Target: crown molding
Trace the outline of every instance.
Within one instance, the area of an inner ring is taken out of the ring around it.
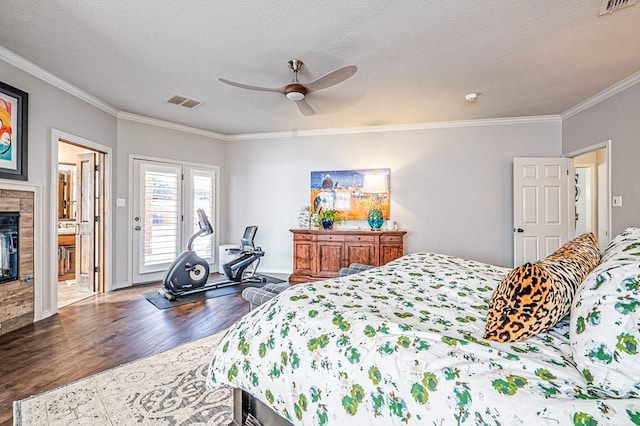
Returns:
[[[570,108],[560,114],[561,119],[565,120],[615,95],[640,82],[640,71],[639,71],[613,85],[597,94]]]
[[[80,89],[72,85],[60,78],[38,66],[5,48],[0,45],[0,59],[44,81],[49,84],[74,96],[113,116],[117,116],[118,110],[110,105]]]
[[[163,120],[148,117],[126,112],[121,111],[117,113],[117,118],[126,120],[155,126],[179,131],[192,134],[223,140],[228,140],[228,136],[223,134],[183,125]]]
[[[473,120],[468,120],[405,124],[306,130],[297,130],[274,132],[254,133],[227,135],[170,122],[120,111],[115,108],[5,48],[0,45],[0,59],[80,99],[113,116],[128,120],[223,140],[244,140],[269,139],[294,137],[340,135],[366,133],[395,132],[447,128],[498,125],[560,122],[591,107],[604,100],[640,82],[640,71],[611,86],[599,93],[557,115],[551,115]]]
[[[257,133],[226,135],[225,140],[244,140],[267,139],[294,137],[321,136],[354,134],[386,132],[396,132],[422,130],[448,128],[471,127],[498,125],[523,124],[549,123],[554,122],[561,123],[561,118],[557,115],[545,115],[543,116],[517,117],[506,118],[451,121],[387,125],[325,129],[307,130],[294,130],[290,131]]]
[[[369,126],[357,127],[286,131],[255,133],[237,134],[229,135],[178,124],[171,122],[121,111],[116,115],[120,119],[161,127],[226,141],[239,140],[275,139],[294,137],[325,136],[385,132],[396,132],[448,128],[471,127],[497,125],[546,123],[556,122],[561,123],[559,115],[553,115],[474,120],[468,120],[392,125]]]

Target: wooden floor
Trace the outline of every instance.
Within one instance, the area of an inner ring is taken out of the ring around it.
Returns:
[[[125,363],[133,361],[215,333],[228,327],[249,311],[249,305],[238,293],[162,310],[158,309],[142,297],[142,293],[157,290],[160,284],[151,284],[100,294],[59,309],[58,314],[0,337],[0,425],[12,425],[12,402],[64,385],[71,382]]]

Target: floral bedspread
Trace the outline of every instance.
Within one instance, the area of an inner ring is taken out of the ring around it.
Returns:
[[[212,359],[208,379],[209,388],[225,385],[244,389],[295,425],[342,425],[401,424],[430,425],[461,424],[475,425],[562,424],[640,424],[640,399],[598,399],[587,392],[584,380],[572,361],[566,319],[549,332],[519,343],[501,343],[482,339],[488,301],[495,286],[509,270],[477,262],[431,253],[405,255],[383,267],[350,276],[294,286],[247,315],[229,330]]]

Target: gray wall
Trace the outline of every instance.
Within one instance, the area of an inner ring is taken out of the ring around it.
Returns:
[[[400,228],[408,231],[405,252],[434,251],[505,266],[512,265],[513,252],[512,177],[512,157],[543,157],[560,156],[561,139],[561,124],[558,120],[533,124],[503,124],[421,130],[230,141],[228,147],[229,211],[229,231],[238,238],[246,225],[258,225],[257,243],[266,251],[261,270],[275,272],[290,272],[292,267],[292,249],[290,228],[296,227],[297,213],[301,206],[309,204],[309,171],[378,168],[391,168],[391,220],[397,221]]]
[[[116,117],[109,114],[51,85],[46,82],[3,61],[0,61],[0,79],[5,83],[29,93],[28,142],[28,183],[43,187],[43,205],[35,206],[35,213],[41,217],[43,225],[43,234],[41,238],[44,249],[42,263],[44,277],[36,277],[55,290],[57,283],[56,277],[48,277],[52,259],[55,262],[56,252],[50,254],[47,250],[55,234],[49,224],[58,217],[52,217],[52,210],[49,206],[52,188],[51,175],[52,171],[51,156],[52,128],[113,148],[116,146]],[[43,311],[51,309],[53,302],[50,298],[50,291],[43,295]],[[0,179],[0,186],[4,182],[14,183],[14,181]],[[114,264],[115,269],[122,265]]]
[[[116,198],[125,198],[127,206],[115,209],[116,237],[114,244],[114,252],[117,265],[121,265],[115,272],[114,287],[118,288],[130,285],[128,272],[132,258],[129,246],[129,231],[130,227],[129,210],[131,202],[130,194],[129,167],[129,160],[132,155],[156,158],[185,163],[196,163],[220,167],[220,199],[224,201],[228,198],[225,175],[226,171],[225,159],[227,142],[209,137],[123,119],[118,119],[117,128],[117,157]],[[220,213],[221,224],[227,221],[228,212],[223,203]],[[223,234],[217,236],[223,239],[227,236]]]
[[[630,225],[639,225],[637,213],[640,209],[640,171],[636,164],[640,153],[640,83],[565,120],[534,123],[506,123],[478,126],[351,134],[261,138],[226,141],[117,118],[5,62],[0,60],[1,80],[29,93],[29,183],[42,187],[45,204],[50,198],[51,152],[51,128],[57,129],[111,147],[115,156],[113,182],[115,225],[112,230],[114,261],[114,283],[118,286],[126,284],[131,255],[128,250],[129,158],[131,154],[221,166],[221,218],[218,234],[221,243],[235,242],[247,224],[259,224],[258,242],[266,251],[262,271],[289,272],[291,268],[291,236],[288,229],[296,226],[298,208],[309,203],[309,172],[313,170],[391,167],[392,204],[390,217],[407,231],[406,252],[435,251],[506,266],[512,263],[512,157],[556,156],[612,139],[612,195],[624,196],[624,206],[611,209],[614,235]],[[53,232],[48,226],[52,219],[47,205],[38,209],[44,225],[42,243],[48,248]],[[115,198],[126,198],[127,208],[115,208]],[[45,258],[43,270],[48,272],[51,259]]]
[[[629,226],[640,226],[640,83],[635,85],[583,111],[564,120],[562,132],[562,153],[569,153],[611,139],[611,196],[623,195],[623,207],[611,207],[612,217],[612,235],[614,236]]]

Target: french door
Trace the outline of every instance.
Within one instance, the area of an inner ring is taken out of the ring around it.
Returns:
[[[134,184],[132,202],[133,226],[133,275],[132,280],[133,284],[159,280],[171,263],[185,247],[189,237],[199,230],[196,211],[199,207],[204,210],[212,224],[215,224],[215,197],[217,169],[180,163],[133,159]],[[194,248],[198,255],[212,264],[215,260],[215,251],[213,234],[195,239]]]

